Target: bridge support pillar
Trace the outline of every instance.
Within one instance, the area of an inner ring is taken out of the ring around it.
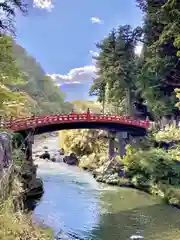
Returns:
[[[119,134],[118,132],[119,147],[119,154],[121,158],[126,154],[126,146],[128,138],[128,133],[126,132],[120,132]]]
[[[139,147],[141,138],[137,136],[135,137],[134,137],[130,135],[129,138],[129,144],[134,148],[138,148]]]
[[[109,131],[109,137],[108,135],[109,141],[109,158],[112,159],[114,157],[115,153],[115,142],[116,132],[114,131]]]
[[[29,132],[26,137],[25,140],[25,153],[26,161],[31,162],[33,161],[32,156],[32,148],[34,141],[34,136],[32,132]]]

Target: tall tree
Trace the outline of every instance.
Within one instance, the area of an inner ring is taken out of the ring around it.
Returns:
[[[142,95],[147,101],[150,108],[154,114],[157,118],[169,114],[167,115],[177,114],[176,108],[174,107],[177,100],[175,96],[174,89],[180,86],[180,67],[178,53],[178,41],[180,34],[180,22],[179,18],[180,14],[180,4],[178,0],[164,0],[160,1],[150,0],[137,0],[141,9],[145,12],[144,33],[144,54],[143,59],[142,70],[139,76],[139,81],[137,81],[137,86],[140,91]]]
[[[104,96],[105,91],[106,93],[105,99],[109,103],[111,103],[117,107],[118,102],[119,106],[125,97],[127,101],[128,114],[132,115],[132,108],[134,95],[135,85],[135,77],[137,74],[138,68],[137,61],[137,57],[134,50],[136,46],[142,37],[142,29],[140,28],[133,29],[128,25],[124,25],[126,26],[121,26],[116,30],[113,29],[107,38],[106,38],[100,43],[96,45],[100,49],[100,53],[96,60],[97,60],[98,76],[91,88],[90,94],[94,94],[98,96],[100,101],[101,100],[100,96]]]

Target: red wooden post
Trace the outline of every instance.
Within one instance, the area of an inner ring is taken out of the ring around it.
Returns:
[[[74,113],[75,115],[74,111],[73,109],[71,113],[72,119],[74,119]]]

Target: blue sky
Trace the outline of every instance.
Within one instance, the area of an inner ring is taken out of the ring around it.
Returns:
[[[54,81],[61,85],[60,87],[66,94],[68,100],[77,99],[88,99],[88,91],[95,69],[93,65],[92,56],[97,50],[95,44],[106,36],[112,28],[116,27],[119,25],[129,24],[135,27],[141,25],[142,17],[140,10],[136,6],[135,0],[56,0],[34,0],[34,7],[30,7],[28,15],[25,17],[18,14],[17,21],[17,42],[25,48],[29,54],[35,57],[42,66],[46,73],[51,75]]]

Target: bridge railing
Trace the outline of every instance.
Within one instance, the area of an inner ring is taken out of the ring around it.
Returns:
[[[8,120],[3,120],[4,126],[8,128],[21,127],[19,128],[28,127],[26,128],[35,126],[34,127],[47,124],[50,123],[57,123],[61,121],[64,122],[83,121],[87,120],[92,122],[95,121],[103,122],[104,121],[122,123],[136,126],[141,127],[148,128],[149,124],[149,121],[138,120],[134,119],[131,117],[127,116],[107,115],[97,114],[93,114],[88,112],[86,113],[82,113],[60,114],[49,115],[41,116],[34,116],[26,118],[15,119],[11,118]]]

